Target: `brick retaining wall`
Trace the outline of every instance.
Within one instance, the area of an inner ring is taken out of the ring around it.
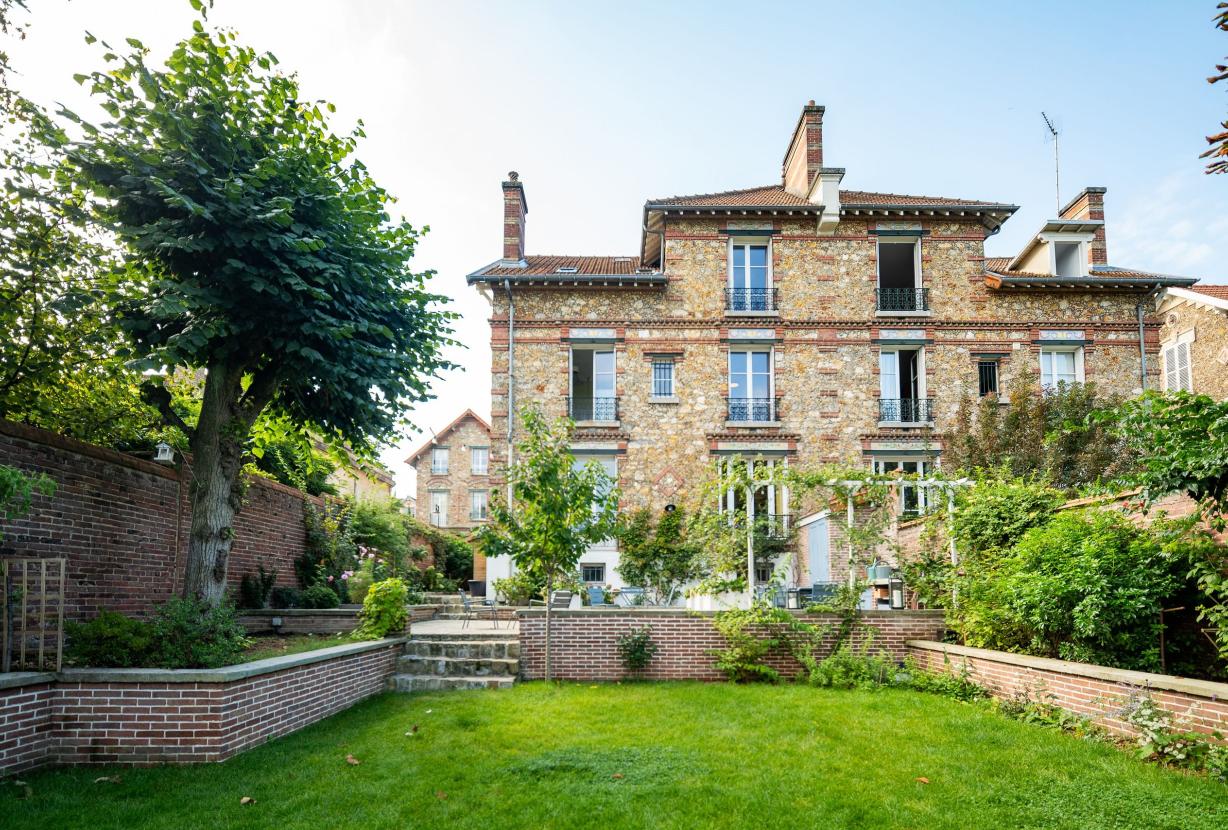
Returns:
[[[712,613],[692,612],[679,609],[579,609],[552,612],[552,676],[561,680],[617,680],[628,676],[616,652],[617,637],[633,628],[650,627],[659,650],[647,668],[636,676],[653,679],[698,680],[720,680],[725,678],[716,668],[710,652],[727,644],[713,626]],[[895,659],[904,659],[907,640],[938,638],[946,627],[941,611],[894,611],[890,612],[865,612],[862,619],[875,630],[874,646],[889,653]],[[545,614],[542,610],[520,611],[521,676],[526,679],[540,679],[544,674]],[[801,666],[784,650],[769,657],[767,663],[789,677],[801,670]],[[836,623],[836,615],[801,614],[800,618],[812,624]],[[830,639],[815,654],[825,656],[830,650]]]
[[[392,639],[370,643],[357,643],[213,670],[81,669],[52,674],[0,675],[0,775],[49,764],[148,764],[222,761],[244,750],[315,723],[385,689],[405,640]]]
[[[190,517],[188,498],[190,471],[186,464],[170,467],[23,425],[0,420],[0,463],[34,473],[46,473],[58,485],[53,497],[36,496],[28,516],[4,522],[0,556],[60,556],[68,558],[67,618],[89,618],[103,608],[128,613],[141,612],[177,593],[182,582]],[[293,561],[304,549],[303,497],[297,490],[266,479],[252,478],[246,493],[245,504],[235,520],[235,539],[227,573],[234,588],[245,572],[254,572],[261,562],[278,572],[277,584],[295,586]]]
[[[1115,714],[1132,695],[1148,692],[1156,703],[1178,716],[1191,715],[1190,727],[1205,732],[1228,732],[1228,684],[1134,671],[927,641],[908,642],[908,652],[922,665],[936,671],[958,672],[966,665],[971,678],[985,687],[996,697],[1006,699],[1025,692],[1034,699],[1048,695],[1055,706],[1090,718],[1114,732],[1129,733],[1134,731]]]

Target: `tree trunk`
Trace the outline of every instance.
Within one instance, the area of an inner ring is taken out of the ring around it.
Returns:
[[[553,579],[552,575],[548,575],[546,583],[546,613],[545,624],[546,628],[545,637],[545,665],[544,678],[547,683],[551,678],[551,631],[552,609],[552,589]]]
[[[196,598],[215,606],[224,599],[228,560],[234,538],[233,521],[242,504],[241,488],[236,487],[243,462],[244,449],[251,422],[237,413],[243,373],[229,366],[209,365],[199,419],[191,438],[190,445],[193,455],[190,493],[191,519],[183,593],[186,598]]]

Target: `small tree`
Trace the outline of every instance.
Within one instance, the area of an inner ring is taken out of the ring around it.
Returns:
[[[545,680],[551,679],[551,612],[549,598],[556,579],[577,569],[581,557],[589,546],[612,536],[616,530],[618,494],[610,477],[595,462],[578,468],[570,448],[573,423],[563,418],[549,425],[538,411],[530,409],[522,415],[526,438],[517,447],[517,459],[506,472],[512,489],[510,506],[497,493],[491,503],[491,521],[476,533],[479,544],[486,557],[509,556],[516,567],[546,581],[546,622]]]
[[[79,76],[112,119],[95,126],[65,111],[84,137],[66,146],[78,179],[100,197],[97,217],[123,244],[136,286],[119,297],[118,316],[139,369],[201,368],[206,375],[198,419],[192,427],[173,409],[166,387],[154,381],[145,390],[166,421],[186,433],[194,457],[184,594],[216,603],[223,597],[235,515],[243,504],[239,478],[253,425],[266,410],[361,450],[395,435],[407,408],[428,396],[428,378],[449,365],[441,357],[451,316],[425,288],[430,273],[413,273],[409,266],[421,231],[389,217],[390,197],[353,156],[363,129],[339,137],[327,125],[332,105],[304,100],[296,77],[276,71],[276,57],[237,44],[234,31],[210,31],[197,19],[192,37],[180,42],[160,70],[140,42],[129,38],[130,53],[106,53],[107,70]]]
[[[652,512],[644,507],[633,513],[620,527],[617,534],[620,545],[618,570],[625,583],[642,586],[651,591],[654,603],[671,605],[683,585],[700,577],[701,571],[696,546],[687,538],[685,517],[681,510],[666,511],[654,522]]]

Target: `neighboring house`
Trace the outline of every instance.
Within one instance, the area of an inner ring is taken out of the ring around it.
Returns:
[[[402,501],[402,509],[404,514],[414,518],[417,518],[417,499],[415,495],[407,495]]]
[[[1228,399],[1228,286],[1197,285],[1186,288],[1178,287],[1165,288],[1157,300],[1158,315],[1162,323],[1160,339],[1161,367],[1161,388],[1167,390],[1183,390],[1208,395],[1220,400]]]
[[[1156,383],[1159,322],[1148,313],[1151,291],[1195,282],[1108,265],[1103,188],[1083,189],[1013,257],[985,258],[985,243],[1018,208],[1005,202],[876,193],[841,188],[845,170],[824,165],[822,106],[806,105],[787,146],[779,183],[712,194],[651,199],[644,205],[638,256],[544,256],[525,253],[525,186],[513,172],[503,184],[503,257],[467,276],[492,305],[492,464],[499,469],[517,439],[515,411],[530,403],[577,421],[574,448],[578,461],[598,460],[617,478],[625,508],[682,504],[722,458],[741,454],[765,465],[851,463],[879,472],[926,473],[942,461],[943,431],[953,424],[962,394],[995,394],[1021,373],[1036,374],[1043,385],[1094,380],[1105,391],[1131,394]],[[821,504],[799,504],[784,488],[762,487],[750,497],[750,510],[798,528],[799,582],[842,578],[848,571]],[[617,551],[611,543],[584,557],[585,578],[618,586]],[[903,514],[926,510],[926,492],[905,485],[898,496]],[[730,491],[721,503],[740,508],[747,494]],[[508,573],[508,562],[490,562],[491,577]],[[578,206],[600,191],[577,190]]]
[[[466,410],[406,460],[416,470],[417,490],[415,515],[419,520],[445,529],[467,532],[488,520],[491,479],[490,455],[491,449],[491,426],[471,410]],[[486,579],[484,560],[478,554],[475,558],[475,579]]]
[[[328,478],[328,482],[335,486],[340,495],[352,497],[356,500],[375,501],[386,501],[392,498],[394,478],[386,468],[366,462],[362,463],[355,461],[353,463],[336,469]]]

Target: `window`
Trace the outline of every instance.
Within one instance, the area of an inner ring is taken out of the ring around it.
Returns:
[[[1164,344],[1162,348],[1164,367],[1164,390],[1169,391],[1193,391],[1190,348],[1194,333],[1191,331],[1182,335],[1175,341]]]
[[[430,509],[428,520],[431,525],[442,527],[448,526],[448,491],[437,490],[433,490],[429,492],[430,498]]]
[[[433,447],[431,457],[431,473],[434,475],[447,475],[449,468],[449,447]]]
[[[488,492],[485,490],[470,490],[470,520],[475,521],[482,521],[488,519]]]
[[[998,392],[998,365],[997,361],[991,360],[983,360],[978,362],[978,371],[979,393],[979,397],[985,397],[992,394],[996,395]]]
[[[586,583],[596,583],[601,584],[605,582],[605,563],[596,563],[594,564],[581,564],[581,570],[582,580]]]
[[[884,348],[880,353],[879,377],[880,381],[879,420],[883,422],[906,423],[927,423],[932,420],[930,403],[925,394],[924,355],[921,347],[907,348]]]
[[[671,398],[675,396],[674,381],[674,362],[667,360],[654,360],[652,364],[652,398]]]
[[[904,458],[874,458],[873,471],[880,475],[889,475],[893,473],[923,478],[932,470],[932,462],[924,459]],[[906,483],[899,486],[899,511],[902,516],[911,517],[921,515],[927,512],[931,506],[928,487]]]
[[[730,256],[730,267],[727,309],[734,311],[756,311],[775,310],[771,290],[768,246],[763,243],[742,243],[734,241],[731,245]]]
[[[615,456],[607,454],[591,455],[576,454],[573,461],[573,468],[579,470],[594,462],[603,469],[609,478],[611,488],[617,487],[617,460]],[[590,545],[590,550],[611,550],[616,548],[615,542],[612,538]],[[594,513],[600,508],[596,501],[593,506]],[[606,494],[598,494],[599,499],[608,494],[608,490]]]
[[[783,468],[788,466],[786,459],[756,458],[742,462],[750,465],[753,478],[760,483],[749,489],[725,486],[718,497],[718,507],[721,512],[745,511],[750,519],[764,525],[765,531],[772,535],[786,531],[789,523],[789,496],[787,487],[772,482],[777,463]],[[724,476],[733,462],[728,459],[721,459],[718,463],[719,475]]]
[[[1054,276],[1073,277],[1086,275],[1084,266],[1086,261],[1083,255],[1083,242],[1061,242],[1053,241]]]
[[[1081,347],[1051,348],[1042,347],[1040,354],[1041,382],[1042,388],[1048,390],[1057,388],[1061,384],[1072,385],[1083,381],[1083,351]]]
[[[608,348],[596,348],[571,350],[571,394],[570,417],[577,421],[614,421],[618,420],[615,390],[615,352]]]
[[[772,371],[772,354],[770,350],[730,351],[729,358],[729,402],[728,415],[730,421],[761,422],[770,422],[775,420]]]
[[[470,448],[471,456],[471,474],[476,475],[487,475],[488,471],[489,453],[489,448],[484,446],[474,446]]]
[[[878,311],[906,312],[927,310],[928,304],[921,286],[920,247],[919,238],[907,238],[892,237],[879,239],[877,247],[878,281]]]

